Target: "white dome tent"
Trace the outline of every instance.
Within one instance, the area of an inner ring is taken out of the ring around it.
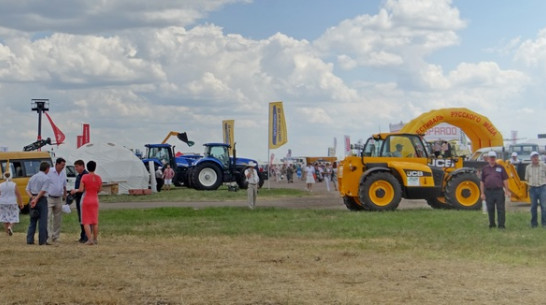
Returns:
[[[103,183],[118,183],[119,187],[118,194],[128,194],[130,189],[147,189],[149,181],[149,174],[142,161],[126,148],[112,143],[89,143],[82,146],[72,153],[69,158],[72,162],[79,159],[83,160],[86,163],[91,160],[97,162],[97,167],[95,173],[102,177]]]

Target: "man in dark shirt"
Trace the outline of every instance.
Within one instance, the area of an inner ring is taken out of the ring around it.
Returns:
[[[81,209],[80,202],[82,197],[82,193],[79,193],[78,190],[79,189],[82,176],[89,173],[85,169],[85,164],[83,160],[77,160],[74,164],[75,169],[78,174],[75,181],[74,189],[69,192],[73,195],[76,202],[77,212],[78,210],[78,216],[80,224],[80,230],[81,228],[79,243],[83,243],[87,242],[87,236],[85,233],[84,227],[81,223]]]
[[[505,195],[510,198],[510,192],[508,188],[508,175],[503,167],[496,163],[496,154],[493,150],[488,153],[488,164],[482,169],[481,176],[481,198],[486,201],[486,203],[489,219],[489,228],[493,228],[496,227],[495,220],[495,207],[497,210],[498,229],[505,229]]]

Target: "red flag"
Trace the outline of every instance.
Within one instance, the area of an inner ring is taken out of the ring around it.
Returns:
[[[345,136],[345,156],[349,155],[351,151],[350,138],[350,136],[346,135]]]
[[[77,148],[81,147],[83,144],[82,145],[83,140],[83,136],[81,135],[77,135]]]
[[[83,124],[82,144],[82,145],[86,144],[90,142],[90,125],[88,124]]]
[[[58,146],[63,143],[64,139],[65,141],[65,136],[62,132],[53,122],[51,118],[47,112],[44,112],[52,127],[56,141],[57,146]]]

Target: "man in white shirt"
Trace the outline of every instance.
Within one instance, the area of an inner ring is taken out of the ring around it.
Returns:
[[[256,169],[257,164],[255,162],[251,161],[248,164],[248,168],[246,169],[244,173],[246,178],[247,178],[248,184],[247,195],[248,193],[248,205],[250,209],[254,209],[255,205],[256,205],[257,191],[257,186],[259,182],[259,178]]]
[[[58,242],[60,234],[62,217],[62,206],[66,199],[66,187],[67,181],[66,172],[64,171],[66,160],[62,158],[58,158],[55,163],[55,165],[48,173],[49,182],[47,190],[48,214],[48,243]]]
[[[541,207],[541,223],[542,227],[546,227],[546,165],[540,161],[538,152],[534,151],[530,155],[532,163],[527,165],[525,173],[525,181],[527,181],[529,188],[529,194],[531,202],[531,227],[535,228],[538,226],[537,213],[539,203]]]

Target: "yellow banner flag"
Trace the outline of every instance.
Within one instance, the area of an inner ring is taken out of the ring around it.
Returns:
[[[230,149],[230,153],[233,157],[234,139],[234,120],[223,120],[222,123],[223,143],[231,145]]]
[[[269,104],[269,149],[274,149],[279,147],[287,143],[287,134],[286,123],[283,108],[282,102],[273,102]]]

